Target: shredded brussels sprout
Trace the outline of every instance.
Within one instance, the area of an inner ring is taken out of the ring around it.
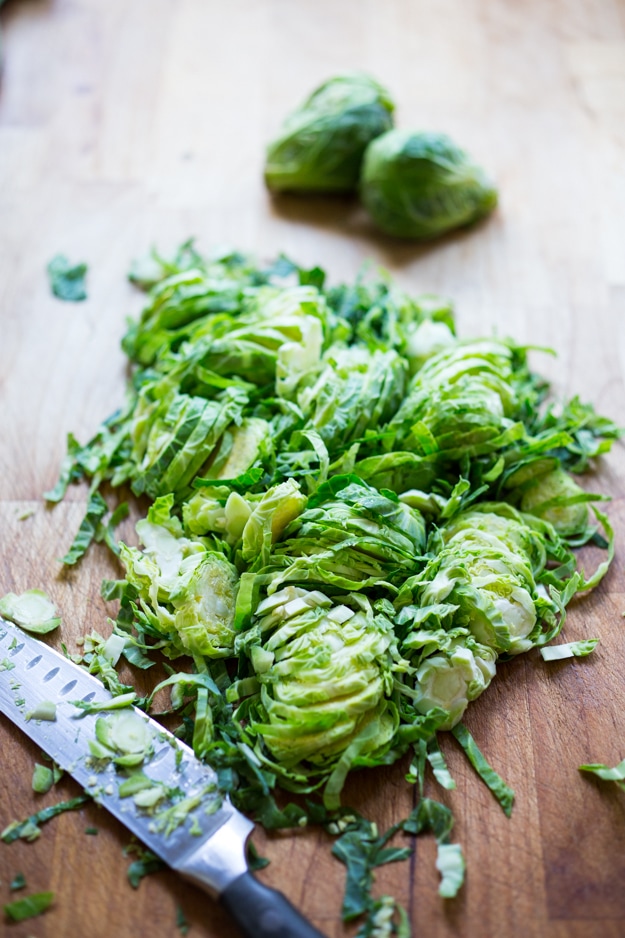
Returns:
[[[427,294],[411,297],[382,272],[362,272],[353,283],[326,286],[323,270],[301,268],[284,256],[265,266],[236,251],[205,258],[187,241],[171,259],[155,254],[131,276],[148,293],[144,310],[122,341],[133,371],[125,402],[83,446],[71,435],[58,484],[46,497],[58,502],[71,483],[86,479],[91,487],[87,513],[66,561],[74,563],[95,539],[117,549],[125,576],[103,584],[103,597],[120,602],[111,636],[87,635],[80,661],[112,689],[115,713],[98,719],[90,757],[113,762],[122,774],[118,792],[152,815],[155,831],[171,832],[194,808],[142,773],[153,747],[147,724],[125,707],[135,702],[150,709],[157,693],[166,688],[180,723],[176,732],[217,769],[220,790],[269,828],[321,823],[338,839],[334,852],[347,866],[346,920],[366,915],[365,933],[407,934],[404,912],[391,901],[370,898],[373,867],[405,856],[407,848],[386,847],[372,824],[339,804],[350,770],[390,764],[408,753],[417,802],[411,816],[389,832],[435,835],[441,896],[455,896],[465,875],[461,847],[449,841],[454,820],[448,808],[425,796],[426,768],[446,790],[455,787],[437,733],[450,728],[470,763],[509,815],[515,794],[486,760],[460,719],[495,678],[498,660],[538,647],[546,660],[591,652],[597,639],[550,646],[562,629],[569,600],[601,582],[615,551],[609,519],[590,503],[605,498],[584,488],[582,475],[622,431],[577,398],[555,405],[546,382],[529,368],[528,350],[507,339],[457,339],[450,301]],[[472,219],[495,204],[493,191],[450,145],[429,141],[424,161],[429,179],[448,187],[438,203],[445,211],[423,214],[420,237]],[[101,489],[128,486],[151,503],[136,527],[139,546],[114,542],[115,508],[108,523]],[[293,140],[314,112],[324,133],[353,102],[351,80],[328,85],[297,119]],[[115,672],[122,661],[147,671],[159,654],[182,662],[141,701]],[[574,548],[590,542],[607,553],[590,578],[579,569]],[[42,631],[58,619],[40,593],[31,622]],[[303,186],[322,188],[324,161],[300,167]],[[378,85],[358,78],[372,108],[391,111]],[[277,806],[275,786],[319,798]],[[299,170],[292,168],[268,177],[275,188],[290,186]],[[287,132],[275,149],[283,162],[288,155]],[[394,138],[370,145],[367,163]],[[336,105],[328,125],[316,106]],[[442,176],[431,170],[439,156],[448,161]],[[396,173],[399,148],[385,168]],[[11,670],[10,650],[0,669]]]

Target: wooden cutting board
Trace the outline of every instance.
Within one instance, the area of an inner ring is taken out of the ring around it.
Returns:
[[[81,566],[64,573],[58,563],[82,516],[86,490],[77,487],[53,512],[43,506],[40,493],[54,484],[69,429],[83,441],[122,400],[125,373],[119,343],[126,315],[138,312],[141,301],[124,279],[130,260],[155,243],[164,251],[194,234],[204,250],[225,243],[269,257],[284,250],[305,265],[325,265],[331,280],[353,278],[365,257],[385,265],[406,289],[441,293],[455,299],[461,335],[498,334],[558,350],[557,360],[536,352],[534,366],[552,379],[559,394],[579,393],[612,418],[623,421],[625,340],[625,10],[622,0],[499,0],[387,0],[383,3],[321,0],[133,0],[8,0],[0,15],[5,62],[0,87],[0,504],[2,540],[0,592],[42,586],[64,612],[62,639],[72,650],[76,637],[93,628],[106,632],[110,608],[98,597],[101,576],[119,574],[103,551],[94,550]],[[434,842],[420,838],[411,861],[380,869],[375,891],[393,895],[408,908],[417,935],[464,938],[618,936],[625,934],[625,794],[576,771],[582,761],[619,762],[625,755],[625,578],[623,573],[625,461],[620,443],[587,486],[615,496],[609,510],[617,532],[617,559],[600,589],[571,605],[565,637],[602,639],[592,658],[547,665],[533,652],[501,667],[489,691],[469,709],[466,721],[486,756],[518,793],[510,820],[470,770],[452,737],[442,743],[458,788],[438,796],[453,808],[468,868],[466,886],[454,901],[438,897]],[[393,242],[374,233],[356,203],[348,199],[270,200],[261,183],[263,148],[288,110],[325,77],[349,68],[367,69],[392,89],[400,126],[447,131],[495,175],[501,190],[501,208],[479,228],[424,247]],[[55,906],[42,919],[0,928],[13,938],[123,938],[176,936],[176,907],[183,908],[193,936],[231,938],[235,931],[218,905],[165,872],[149,877],[133,892],[126,879],[128,834],[94,805],[51,821],[35,844],[0,845],[0,902],[10,901],[9,881],[22,870],[30,891],[55,890]],[[323,833],[304,830],[272,836],[253,835],[258,851],[272,860],[260,878],[281,889],[331,938],[355,933],[339,924],[344,872]],[[32,794],[30,780],[37,749],[1,719],[0,827],[78,790],[69,779],[45,797]],[[409,813],[414,797],[402,764],[353,777],[344,797],[384,828]],[[87,303],[63,304],[49,295],[44,265],[58,251],[90,264]]]

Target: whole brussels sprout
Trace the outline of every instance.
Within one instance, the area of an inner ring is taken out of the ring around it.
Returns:
[[[394,106],[387,91],[372,78],[362,73],[348,73],[330,79],[317,88],[307,100],[285,120],[280,135],[268,146],[265,169],[265,180],[269,188],[275,191],[312,192],[349,192],[357,189],[363,155],[369,142],[392,127],[392,113]]]
[[[497,190],[484,173],[450,138],[442,134],[396,130],[390,130],[372,142],[367,148],[364,159],[360,187],[361,198],[376,224],[386,233],[402,238],[425,239],[435,238],[452,229],[472,223],[492,210],[497,202]]]

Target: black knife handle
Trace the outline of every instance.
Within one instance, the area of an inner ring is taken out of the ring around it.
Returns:
[[[280,892],[267,887],[254,878],[250,872],[246,872],[233,881],[220,895],[220,900],[237,922],[246,938],[326,938],[303,917]]]

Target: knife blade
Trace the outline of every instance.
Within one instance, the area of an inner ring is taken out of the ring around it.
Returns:
[[[104,714],[77,708],[75,701],[105,706],[115,699],[98,679],[44,643],[28,635],[12,623],[0,618],[0,710],[90,794],[151,850],[180,875],[216,897],[228,909],[247,938],[324,938],[281,893],[258,882],[247,869],[245,843],[254,825],[218,792],[216,771],[196,757],[193,750],[136,707],[130,707],[118,712],[134,712],[145,724],[152,741],[150,754],[140,769],[150,780],[172,792],[171,801],[152,813],[137,806],[131,797],[121,797],[118,786],[125,780],[111,760],[95,760],[88,744],[96,739],[96,721]],[[54,720],[37,718],[46,702],[55,705]]]

